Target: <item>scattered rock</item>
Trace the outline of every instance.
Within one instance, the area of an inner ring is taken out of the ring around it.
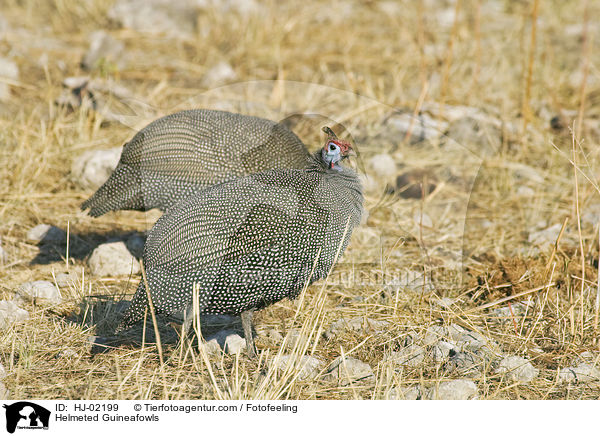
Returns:
[[[428,399],[437,400],[469,400],[476,399],[478,395],[478,390],[476,385],[472,380],[466,379],[456,379],[458,380],[453,380],[442,382],[438,385],[428,390],[427,395]]]
[[[11,60],[6,58],[0,57],[0,77],[6,79],[10,81],[17,81],[19,77],[19,69],[16,63]],[[10,99],[10,85],[4,81],[0,81],[0,101],[5,101]]]
[[[22,309],[13,301],[2,300],[0,303],[0,330],[5,329],[9,327],[14,323],[23,321],[29,318],[29,314],[26,310]]]
[[[175,2],[168,0],[117,0],[108,12],[108,18],[122,26],[139,32],[181,38],[192,37],[195,31],[198,12],[198,6],[202,5],[202,1],[194,0],[182,0]]]
[[[415,115],[408,113],[393,112],[384,122],[384,128],[381,134],[382,137],[392,142],[396,147],[407,139],[410,144],[416,144],[425,141],[430,141],[439,138],[447,127],[447,123],[436,121],[427,114]],[[407,137],[410,131],[410,138]]]
[[[582,222],[590,225],[595,226],[600,222],[600,203],[596,203],[588,206],[584,207],[582,212],[581,217]]]
[[[535,190],[527,186],[519,186],[516,193],[517,193],[517,195],[525,197],[534,197],[535,195]]]
[[[46,243],[53,244],[66,242],[66,232],[59,228],[51,225],[45,224],[39,224],[33,228],[28,231],[27,235],[27,239],[32,242],[39,243],[37,244]]]
[[[235,331],[229,330],[222,330],[206,338],[207,351],[214,351],[214,343],[218,344],[218,349],[223,351],[228,354],[240,354],[246,347],[246,340],[239,335]]]
[[[83,58],[81,64],[84,69],[91,70],[104,65],[114,66],[121,70],[125,66],[123,57],[124,45],[122,42],[115,39],[104,30],[98,30],[90,34],[90,46]]]
[[[494,314],[499,317],[508,319],[512,319],[513,313],[515,317],[516,316],[520,316],[525,314],[528,309],[528,303],[526,302],[515,302],[517,303],[512,303],[510,308],[508,306],[495,309],[493,311]],[[533,307],[535,303],[532,300],[529,304]],[[512,306],[512,314],[511,312],[511,308]],[[531,307],[529,309],[531,311]]]
[[[564,383],[585,383],[600,382],[600,371],[597,366],[587,363],[582,363],[575,367],[570,367],[562,368],[559,373],[559,380]]]
[[[517,356],[508,356],[501,360],[496,371],[497,373],[506,374],[509,379],[516,382],[527,383],[532,381],[537,376],[539,372],[527,359]]]
[[[288,365],[293,364],[295,368],[299,368],[298,379],[302,381],[315,378],[319,374],[319,369],[324,364],[321,360],[311,356],[302,356],[299,363],[296,356],[283,355],[278,357],[273,358],[271,362],[281,371],[284,371]],[[292,358],[295,359],[293,363],[289,363]]]
[[[389,321],[380,321],[369,318],[361,317],[355,317],[350,319],[346,319],[342,318],[336,321],[324,332],[324,336],[329,339],[338,335],[346,331],[352,331],[361,334],[368,334],[383,331],[389,326]]]
[[[431,218],[427,213],[419,211],[416,211],[413,216],[413,220],[416,225],[426,227],[433,227],[433,223]]]
[[[542,230],[530,233],[528,237],[528,242],[533,245],[537,245],[542,246],[550,244],[555,244],[561,229],[563,225],[559,224],[556,224],[552,226]]]
[[[451,351],[455,350],[455,345],[449,342],[445,341],[439,341],[432,346],[432,357],[435,362],[446,362],[449,360]]]
[[[502,143],[502,131],[498,124],[499,122],[494,123],[478,118],[466,116],[451,122],[446,133],[446,136],[460,145],[472,151],[479,156],[492,156],[497,153]]]
[[[347,384],[348,382],[359,381],[363,381],[375,376],[374,375],[372,368],[366,363],[351,357],[347,357],[343,360],[342,357],[338,357],[329,365],[323,378],[325,381],[339,381],[343,384]]]
[[[387,361],[403,367],[410,368],[415,368],[421,366],[425,358],[426,352],[424,348],[420,346],[415,344],[411,344],[403,348],[399,351],[393,352],[390,354],[386,360]]]
[[[419,293],[426,293],[433,290],[433,285],[429,276],[421,271],[414,271],[410,270],[405,272],[402,276],[386,281],[385,288],[390,291],[394,292],[398,289]]]
[[[65,273],[59,273],[55,275],[56,284],[62,288],[71,288],[76,287],[78,282],[78,278],[76,274],[72,272],[67,272]]]
[[[100,150],[92,150],[85,152],[74,160],[71,169],[71,176],[74,181],[84,189],[94,190],[100,187],[110,176],[118,164],[122,151],[122,147],[115,147],[115,148]]]
[[[124,242],[116,242],[101,244],[93,251],[89,259],[88,263],[91,269],[92,274],[102,277],[109,277],[134,274],[138,274],[140,270],[139,262],[131,255]]]
[[[389,154],[382,153],[371,157],[368,161],[368,169],[373,177],[385,180],[391,179],[396,175],[397,171],[396,162]]]
[[[386,394],[386,399],[391,400],[418,400],[422,399],[422,389],[418,386],[414,386],[410,387],[398,388],[393,388]]]
[[[33,281],[21,284],[17,290],[14,301],[18,304],[25,302],[43,306],[48,306],[61,304],[62,298],[58,289],[54,285],[54,284],[48,281]]]
[[[393,189],[396,194],[403,198],[410,199],[421,199],[425,194],[425,197],[435,190],[436,186],[437,180],[434,174],[428,171],[419,169],[414,169],[405,172],[397,177],[396,181],[396,185]],[[423,193],[423,186],[425,186],[425,190]]]
[[[203,77],[202,82],[203,86],[210,88],[217,87],[233,81],[237,79],[237,74],[230,64],[226,62],[220,62],[208,70]]]

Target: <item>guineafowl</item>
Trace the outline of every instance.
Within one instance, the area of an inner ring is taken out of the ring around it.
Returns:
[[[107,181],[87,200],[81,206],[82,210],[89,209],[89,214],[97,217],[114,210],[146,210],[157,208],[164,211],[189,195],[192,190],[206,187],[242,176],[274,168],[304,168],[310,155],[301,140],[283,124],[256,117],[215,110],[186,110],[169,115],[154,121],[140,131],[125,145],[118,165]]]
[[[311,283],[326,276],[336,260],[336,254],[341,254],[348,244],[352,231],[360,222],[363,200],[361,185],[356,172],[339,164],[353,151],[350,143],[337,139],[331,130],[325,127],[330,136],[324,147],[312,154],[305,169],[279,169],[262,172],[217,185],[195,193],[171,208],[158,220],[150,232],[144,250],[144,261],[150,294],[157,313],[172,314],[186,309],[188,326],[191,319],[192,291],[195,283],[199,290],[199,306],[201,313],[241,315],[249,356],[255,356],[251,322],[253,310],[265,307],[286,297],[295,298],[306,283]],[[146,288],[142,281],[116,332],[127,329],[143,318],[148,304]]]

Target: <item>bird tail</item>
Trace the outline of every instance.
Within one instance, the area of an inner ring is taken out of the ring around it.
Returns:
[[[145,310],[149,307],[146,289],[143,281],[141,281],[131,302],[130,305],[119,324],[116,328],[114,333],[116,334],[129,329],[144,318]]]
[[[89,216],[98,217],[110,211],[119,210],[145,210],[144,205],[144,201],[139,173],[127,165],[119,164],[106,182],[87,200],[81,204],[81,210],[89,209]]]

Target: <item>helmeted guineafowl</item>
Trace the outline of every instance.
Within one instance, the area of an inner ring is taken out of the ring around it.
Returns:
[[[249,355],[255,356],[251,328],[252,311],[269,305],[287,297],[295,299],[305,284],[326,277],[335,260],[339,249],[340,256],[348,244],[352,231],[360,222],[363,200],[361,185],[356,172],[339,164],[352,152],[352,145],[336,138],[331,129],[325,128],[330,136],[324,147],[312,154],[305,169],[279,169],[262,172],[214,186],[196,193],[169,209],[156,223],[149,233],[144,252],[144,261],[150,294],[157,313],[170,314],[187,309],[187,321],[192,319],[190,310],[194,283],[199,289],[199,313],[225,314],[241,314]],[[143,318],[149,302],[143,280],[116,332],[127,329]]]
[[[148,210],[154,208],[165,210],[189,195],[192,189],[205,187],[242,176],[274,168],[303,168],[306,164],[309,154],[301,140],[290,130],[282,124],[261,118],[214,110],[186,110],[157,119],[141,130],[125,145],[118,165],[107,181],[80,207],[84,210],[90,208],[89,214],[96,217],[114,210]]]

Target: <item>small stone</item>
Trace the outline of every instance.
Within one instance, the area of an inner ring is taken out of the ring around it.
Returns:
[[[539,245],[541,246],[551,244],[555,244],[561,229],[563,225],[559,224],[555,224],[555,225],[539,231],[535,232],[531,232],[528,237],[528,242],[533,245]]]
[[[524,315],[528,309],[528,304],[525,302],[516,302],[509,306],[498,308],[493,310],[494,314],[499,317],[508,319],[512,319],[513,315],[518,316]],[[531,306],[535,305],[531,301]],[[512,312],[510,311],[512,307]]]
[[[93,251],[88,261],[92,274],[102,277],[109,277],[136,274],[140,273],[140,266],[138,261],[131,255],[124,242],[116,242],[101,244]]]
[[[109,34],[103,30],[94,31],[90,36],[90,46],[83,58],[81,63],[83,67],[88,70],[94,69],[103,65],[112,65],[120,69],[124,68],[123,56],[124,44],[121,42],[116,40]]]
[[[431,217],[426,213],[418,211],[416,211],[413,216],[413,221],[414,221],[416,225],[430,228],[433,227],[433,223]]]
[[[37,305],[47,306],[61,304],[62,298],[58,289],[54,285],[54,284],[48,281],[35,281],[31,282],[27,282],[20,285],[16,292],[15,301],[18,304],[22,302],[33,303]]]
[[[120,159],[122,147],[116,147],[111,149],[99,150],[93,150],[85,152],[74,160],[71,169],[71,176],[74,181],[84,189],[94,190],[100,187],[110,176],[116,167]]]
[[[202,80],[202,84],[207,88],[211,88],[220,86],[237,79],[237,74],[229,63],[225,62],[221,62],[209,69],[205,74]]]
[[[442,382],[437,386],[432,388],[428,391],[428,398],[434,400],[469,400],[476,399],[478,395],[478,390],[476,385],[472,380],[466,379],[456,379],[458,380],[453,380]]]
[[[352,331],[361,334],[368,334],[382,331],[389,326],[389,321],[381,321],[363,317],[353,317],[355,318],[348,319],[342,318],[336,321],[324,332],[324,336],[329,339],[346,331]]]
[[[445,362],[449,360],[450,355],[451,351],[455,349],[455,345],[449,342],[445,341],[438,341],[432,348],[432,357],[435,362]]]
[[[381,179],[386,180],[391,179],[396,175],[397,171],[396,162],[389,154],[382,153],[371,157],[368,161],[368,166],[369,172],[372,177]]]
[[[508,356],[501,360],[498,366],[497,373],[506,374],[509,379],[516,382],[528,383],[534,379],[540,373],[527,359],[517,356]]]
[[[66,232],[60,228],[46,224],[39,224],[33,228],[28,231],[27,236],[27,240],[37,243],[51,243],[49,244],[58,243],[66,243]]]
[[[458,349],[454,348],[449,352],[449,359],[445,366],[445,370],[450,372],[455,371],[462,375],[476,377],[480,376],[483,370],[484,360],[480,358],[477,354],[470,352],[455,351]]]
[[[581,363],[576,367],[570,367],[562,368],[559,373],[559,380],[564,383],[566,382],[579,383],[587,383],[600,382],[600,369],[596,366],[592,364],[586,363]]]
[[[29,318],[29,313],[25,310],[21,308],[13,301],[2,300],[0,303],[0,330],[5,329],[9,327],[14,323],[23,321]]]
[[[423,338],[423,342],[425,346],[430,346],[445,338],[447,338],[448,334],[447,328],[443,326],[437,325],[433,325],[428,327]]]
[[[219,349],[223,350],[226,354],[238,354],[242,352],[246,347],[246,340],[239,335],[235,331],[229,330],[222,330],[206,338],[207,344],[214,341],[219,345]],[[210,349],[214,348],[214,345],[207,345]]]
[[[435,175],[431,172],[419,169],[414,169],[405,172],[397,177],[394,192],[398,194],[400,197],[408,199],[420,199],[424,196],[426,197],[435,190],[437,181]],[[425,186],[425,189],[423,193],[423,186]]]
[[[284,371],[289,364],[290,366],[290,360],[294,358],[293,363],[295,370],[299,369],[298,376],[298,380],[304,381],[305,380],[313,379],[319,374],[319,369],[324,363],[320,360],[311,356],[302,356],[299,363],[296,356],[286,355],[281,355],[281,356],[273,358],[271,362],[281,371]]]
[[[401,143],[406,139],[411,144],[416,144],[425,141],[429,141],[439,138],[447,127],[447,123],[436,121],[427,114],[415,115],[407,113],[393,113],[385,122],[382,134],[384,138],[389,140],[396,146]],[[406,134],[410,134],[409,139]]]
[[[411,387],[397,388],[393,388],[386,394],[386,399],[391,400],[420,400],[422,397],[422,392],[420,386],[415,386]]]
[[[464,117],[450,123],[446,134],[448,139],[454,141],[459,145],[474,152],[477,156],[492,156],[496,154],[502,143],[502,131],[498,125],[499,123],[492,123],[480,118],[468,117]]]
[[[327,381],[339,381],[343,384],[353,381],[363,381],[373,377],[374,375],[372,368],[366,363],[351,357],[347,357],[343,360],[342,357],[338,357],[331,363],[327,369],[323,379]]]
[[[55,275],[56,283],[60,288],[71,288],[76,287],[77,283],[78,283],[78,279],[77,275],[71,272],[66,273],[60,273]]]
[[[409,368],[415,368],[421,366],[424,360],[425,356],[425,349],[420,346],[415,344],[411,344],[406,347],[402,348],[400,351],[392,352],[386,360],[388,362],[394,363],[394,364]]]
[[[0,78],[4,78],[9,80],[14,81],[18,80],[19,76],[19,69],[16,63],[11,60],[6,58],[0,57]],[[10,85],[0,80],[0,101],[7,101],[10,97]]]

